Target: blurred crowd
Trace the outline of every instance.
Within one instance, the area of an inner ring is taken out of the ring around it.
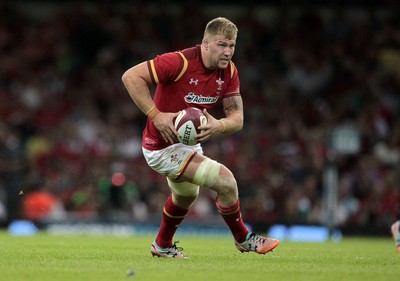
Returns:
[[[48,2],[45,10],[40,4],[2,1],[0,14],[0,221],[5,222],[18,218],[37,220],[74,218],[79,219],[106,218],[145,221],[159,216],[169,192],[164,178],[156,174],[147,166],[141,153],[141,135],[145,122],[144,116],[131,101],[121,81],[122,73],[130,67],[164,52],[182,49],[200,43],[206,22],[216,16],[226,16],[238,24],[239,34],[234,61],[239,70],[245,109],[245,126],[241,132],[209,141],[204,146],[205,153],[229,167],[235,173],[239,188],[243,215],[248,223],[255,225],[269,225],[277,223],[325,224],[327,214],[324,207],[324,176],[330,151],[329,138],[331,130],[339,126],[350,126],[361,134],[361,148],[356,154],[336,154],[334,162],[338,170],[338,199],[335,224],[339,226],[387,226],[400,217],[400,22],[396,9],[388,8],[287,8],[257,5],[216,7],[191,3],[179,5],[141,1],[107,4],[73,2],[53,6]],[[190,215],[193,219],[216,215],[213,193],[202,190],[201,195]]]

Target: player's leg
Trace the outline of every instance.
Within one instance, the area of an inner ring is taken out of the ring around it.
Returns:
[[[177,248],[173,240],[174,235],[177,229],[185,217],[191,206],[196,199],[199,193],[199,186],[186,182],[175,182],[169,179],[168,180],[168,184],[170,187],[172,192],[165,204],[163,210],[162,219],[158,233],[155,240],[152,245],[151,252],[155,255],[163,257],[170,257],[185,258],[186,256],[182,253],[180,248]]]
[[[186,215],[190,207],[197,198],[199,191],[199,186],[188,182],[184,182],[178,179],[181,172],[185,170],[192,157],[197,153],[202,153],[200,145],[191,147],[180,144],[175,144],[165,149],[157,151],[152,151],[143,149],[144,156],[149,166],[159,173],[167,176],[167,181],[172,193],[167,200],[164,206],[160,228],[155,240],[151,247],[151,252],[155,255],[165,257],[173,257],[182,258],[186,257],[181,251],[173,242],[173,237],[178,227]]]
[[[172,192],[166,202],[164,206],[160,228],[155,240],[158,246],[162,248],[166,248],[171,246],[173,241],[173,237],[178,227],[183,220],[189,210],[190,207],[196,199],[198,195],[199,191],[199,186],[186,182],[175,182],[168,179],[168,184],[170,187]]]
[[[234,236],[235,240],[235,244],[238,249],[243,252],[253,251],[259,253],[264,254],[274,249],[280,242],[275,239],[265,238],[249,231],[243,221],[240,209],[240,204],[238,194],[238,189],[236,181],[231,171],[223,165],[202,155],[195,155],[188,166],[182,177],[191,177],[194,184],[213,190],[217,193],[216,200],[216,205],[219,212]]]
[[[219,212],[230,229],[236,241],[244,241],[249,231],[243,222],[240,210],[240,206],[236,181],[232,173],[223,165],[215,161],[201,155],[194,157],[193,162],[196,163],[196,160],[202,160],[197,166],[196,170],[193,175],[193,182],[199,185],[212,190],[216,191],[216,205]]]

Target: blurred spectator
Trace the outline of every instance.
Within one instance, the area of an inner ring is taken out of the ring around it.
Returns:
[[[17,130],[6,125],[7,124],[0,123],[0,186],[5,188],[4,201],[1,205],[5,204],[7,211],[1,211],[2,215],[7,215],[7,222],[18,218],[20,214],[19,213],[20,206],[18,197],[28,168],[24,152],[24,147],[23,142]]]
[[[22,207],[22,217],[29,220],[35,221],[35,222],[43,220],[58,220],[65,219],[66,216],[62,202],[56,197],[52,194],[44,190],[38,190],[36,191],[32,191],[25,195],[23,200]]]

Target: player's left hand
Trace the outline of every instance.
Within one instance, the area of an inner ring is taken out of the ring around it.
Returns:
[[[197,141],[201,143],[206,141],[210,139],[214,136],[220,134],[221,129],[221,125],[218,119],[214,118],[211,114],[208,113],[207,109],[204,109],[203,112],[204,114],[207,118],[207,124],[205,125],[199,126],[198,129],[201,130],[201,133],[197,135]]]

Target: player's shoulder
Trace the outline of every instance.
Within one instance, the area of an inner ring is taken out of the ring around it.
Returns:
[[[180,57],[181,61],[181,70],[175,81],[178,81],[186,72],[189,67],[194,67],[200,62],[198,62],[200,55],[200,47],[198,46],[194,46],[196,47],[187,48],[180,51],[179,51],[174,52]]]

